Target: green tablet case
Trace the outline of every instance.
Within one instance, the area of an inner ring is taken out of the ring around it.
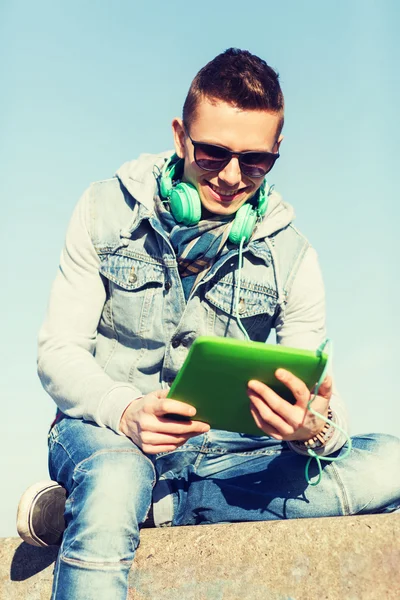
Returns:
[[[327,354],[275,345],[270,345],[259,342],[239,341],[231,338],[199,337],[193,344],[183,366],[172,384],[168,397],[188,403],[195,407],[197,411],[195,419],[209,423],[212,428],[244,433],[252,435],[265,435],[263,431],[257,427],[250,412],[249,401],[246,391],[248,380],[255,379],[268,385],[280,396],[291,403],[295,403],[295,399],[287,387],[277,380],[274,374],[279,367],[285,368],[306,383],[307,387],[311,390],[319,380],[327,361]]]

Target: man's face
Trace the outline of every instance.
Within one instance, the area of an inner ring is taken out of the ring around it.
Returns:
[[[227,166],[219,171],[205,171],[198,167],[194,159],[194,147],[187,133],[194,141],[212,144],[224,147],[234,152],[257,151],[277,153],[283,136],[278,136],[282,115],[264,110],[243,110],[221,101],[204,98],[198,103],[194,119],[188,126],[188,132],[186,133],[181,119],[174,119],[172,124],[174,135],[176,154],[185,160],[184,171],[184,181],[189,182],[195,186],[199,194],[203,208],[213,214],[228,215],[235,213],[248,199],[254,195],[263,182],[263,178],[250,178],[242,174],[237,156],[233,157]]]

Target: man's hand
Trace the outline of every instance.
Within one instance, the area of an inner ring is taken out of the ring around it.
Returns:
[[[306,384],[288,371],[279,368],[275,374],[276,378],[287,386],[293,394],[297,403],[293,405],[279,396],[270,388],[261,382],[253,380],[249,381],[247,393],[250,399],[250,407],[251,413],[257,425],[268,435],[278,440],[291,441],[303,441],[311,439],[323,429],[325,422],[307,410],[307,405],[311,396]],[[319,394],[312,403],[312,408],[324,416],[328,414],[329,403],[332,393],[332,380],[328,375],[319,388]]]
[[[122,415],[120,423],[120,431],[128,437],[147,454],[154,454],[174,450],[185,443],[189,438],[204,433],[211,428],[208,424],[197,421],[179,421],[164,417],[170,413],[192,418],[196,412],[195,408],[185,403],[167,398],[168,390],[158,390],[130,403]]]

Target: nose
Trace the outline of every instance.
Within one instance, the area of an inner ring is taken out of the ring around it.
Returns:
[[[233,187],[241,182],[242,175],[241,172],[239,161],[237,157],[232,157],[230,161],[223,170],[219,171],[218,177],[227,185]]]

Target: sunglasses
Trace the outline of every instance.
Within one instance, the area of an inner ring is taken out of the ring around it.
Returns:
[[[238,158],[241,171],[244,175],[253,178],[260,178],[265,176],[272,168],[279,157],[279,153],[249,151],[236,153],[217,145],[200,142],[193,140],[188,132],[187,134],[194,147],[194,159],[198,167],[206,171],[220,171],[226,167],[234,156]]]

